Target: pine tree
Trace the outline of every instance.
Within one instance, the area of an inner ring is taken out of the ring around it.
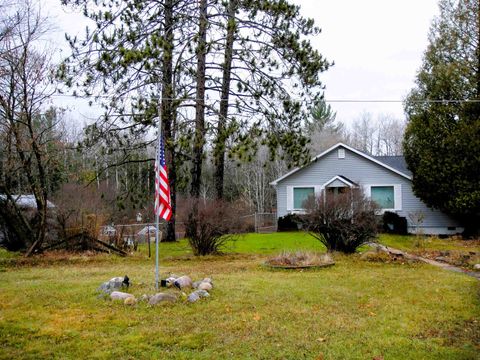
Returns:
[[[440,14],[433,22],[429,38],[429,45],[425,53],[422,66],[417,76],[416,86],[408,96],[405,107],[409,122],[407,126],[404,142],[404,151],[407,163],[413,174],[413,191],[430,206],[437,208],[456,216],[468,226],[477,228],[480,215],[480,154],[480,66],[480,5],[478,0],[440,0]]]

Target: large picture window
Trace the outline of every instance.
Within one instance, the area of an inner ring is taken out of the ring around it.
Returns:
[[[303,187],[301,188],[294,188],[293,191],[293,197],[294,209],[303,209],[303,203],[307,200],[309,196],[314,195],[314,187]]]
[[[371,186],[371,199],[382,209],[395,209],[395,197],[394,186]]]

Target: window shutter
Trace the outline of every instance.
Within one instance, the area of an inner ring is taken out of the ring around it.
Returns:
[[[293,186],[286,186],[287,196],[287,211],[292,211],[293,209]]]

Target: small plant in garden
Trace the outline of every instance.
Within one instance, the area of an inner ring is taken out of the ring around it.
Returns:
[[[236,234],[242,232],[242,224],[237,211],[232,204],[222,201],[215,201],[207,203],[198,204],[198,209],[196,217],[190,214],[186,221],[186,232],[188,240],[193,252],[197,256],[201,256],[220,253],[222,248],[226,243],[234,238]]]
[[[290,252],[285,251],[277,255],[268,259],[265,263],[272,266],[289,266],[296,267],[317,266],[328,265],[333,264],[333,258],[328,254],[319,253],[315,252],[304,251]]]
[[[354,189],[344,193],[322,195],[318,197],[311,197],[305,202],[304,206],[306,210],[304,217],[304,229],[324,244],[329,251],[338,251],[346,253],[354,253],[358,247],[374,239],[377,232],[377,221],[375,213],[377,209],[376,204],[367,198],[365,196],[360,189]]]
[[[420,226],[423,222],[425,218],[425,214],[421,211],[416,211],[408,214],[408,216],[412,222],[414,224],[416,237],[415,236],[414,246],[417,248],[424,249],[425,247],[425,236],[423,232],[420,228]]]

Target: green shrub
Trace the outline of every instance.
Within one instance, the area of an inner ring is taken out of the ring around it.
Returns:
[[[301,224],[301,220],[298,214],[288,214],[284,216],[279,218],[278,219],[278,224],[277,231],[294,231],[299,229],[299,224]]]
[[[407,219],[398,215],[398,214],[392,212],[386,211],[382,217],[382,230],[386,233],[402,235],[407,235],[408,231]]]

